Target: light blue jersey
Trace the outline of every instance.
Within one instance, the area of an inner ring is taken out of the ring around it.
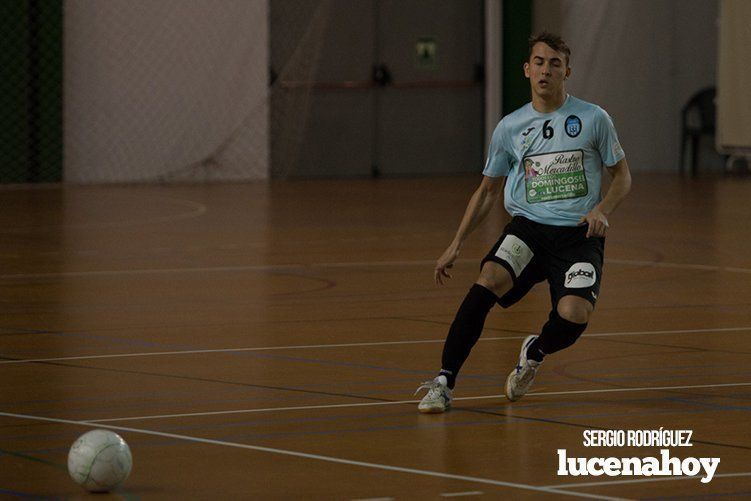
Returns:
[[[508,177],[504,194],[506,210],[513,216],[519,215],[543,224],[562,226],[576,226],[585,215],[601,201],[602,166],[612,166],[625,157],[611,119],[601,107],[568,95],[563,105],[552,113],[538,113],[530,103],[503,118],[494,131],[483,175],[490,177]]]

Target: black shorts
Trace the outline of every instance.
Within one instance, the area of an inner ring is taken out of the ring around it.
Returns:
[[[509,271],[513,279],[513,288],[500,298],[498,302],[502,307],[506,308],[514,304],[524,297],[536,283],[548,280],[552,304],[556,307],[560,299],[567,295],[579,296],[595,304],[600,291],[604,253],[605,237],[594,237],[586,238],[587,226],[567,227],[544,225],[516,215],[506,227],[503,234],[481,263],[493,261],[502,265]]]

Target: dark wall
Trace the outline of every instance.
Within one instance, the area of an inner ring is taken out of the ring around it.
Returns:
[[[309,80],[316,85],[310,88],[307,103],[299,94],[307,92],[303,86],[291,91],[281,80],[272,85],[272,135],[294,125],[287,124],[295,115],[281,109],[294,100],[301,104],[296,118],[305,122],[299,133],[299,153],[291,162],[288,150],[293,140],[276,144],[272,136],[272,174],[276,177],[343,177],[381,175],[388,176],[480,172],[483,160],[483,0],[452,1],[436,0],[332,0],[325,29],[321,34],[317,65]],[[271,0],[271,65],[280,80],[293,79],[296,73],[286,65],[294,50],[288,42],[303,36],[291,34],[297,24],[295,2],[291,0]],[[417,44],[436,50],[420,57]],[[374,68],[380,69],[377,83],[373,82]],[[301,25],[296,31],[303,31],[311,27]]]

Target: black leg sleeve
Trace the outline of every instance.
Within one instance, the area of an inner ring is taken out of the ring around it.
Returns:
[[[575,343],[582,333],[586,330],[587,324],[580,324],[574,323],[562,318],[555,309],[550,313],[548,322],[544,325],[540,335],[529,347],[527,351],[528,358],[539,361],[545,356],[567,348]]]
[[[454,387],[456,377],[463,364],[468,357],[471,350],[481,335],[486,317],[490,309],[497,302],[498,298],[493,292],[478,284],[474,284],[466,296],[460,307],[450,328],[444,347],[442,357],[442,369],[441,374],[446,375],[450,388]]]

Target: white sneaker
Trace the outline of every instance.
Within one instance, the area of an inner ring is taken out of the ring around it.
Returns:
[[[425,382],[416,390],[415,395],[423,389],[428,389],[427,393],[422,399],[418,406],[418,410],[422,413],[442,413],[450,409],[452,397],[452,390],[448,388],[446,376],[440,375],[432,381]]]
[[[538,336],[534,335],[530,335],[523,341],[518,363],[514,370],[510,373],[506,381],[505,388],[505,394],[510,401],[516,401],[525,395],[531,387],[538,369],[541,363],[527,358],[526,354],[529,346]]]

